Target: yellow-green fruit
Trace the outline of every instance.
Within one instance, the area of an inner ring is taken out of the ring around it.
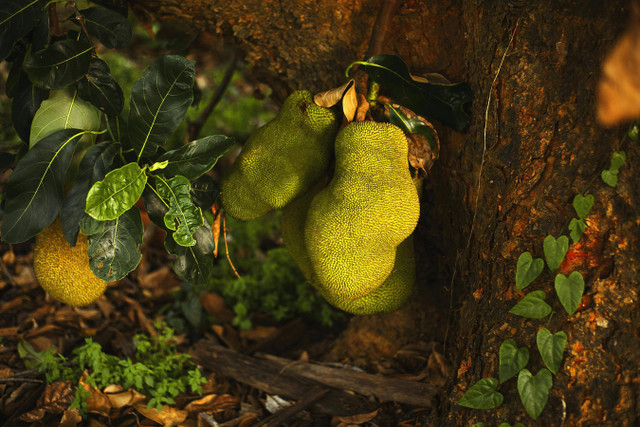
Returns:
[[[357,315],[369,315],[393,312],[401,307],[408,299],[412,292],[415,279],[415,265],[413,241],[412,235],[398,246],[393,270],[389,277],[378,287],[363,297],[353,300],[342,298],[340,294],[331,293],[317,286],[320,293],[330,304],[344,311]]]
[[[314,103],[312,94],[308,91],[296,91],[288,97],[279,113],[275,118],[255,132],[246,142],[229,175],[222,180],[221,189],[221,201],[226,212],[234,218],[245,220],[255,219],[274,209],[279,209],[303,194],[327,171],[331,157],[335,135],[339,124],[337,114],[330,109],[319,106]]]
[[[306,220],[309,207],[313,198],[327,183],[327,178],[323,177],[311,187],[306,194],[290,203],[283,208],[281,218],[281,232],[284,243],[288,251],[304,275],[306,279],[311,280],[313,273],[313,267],[309,258],[304,239],[304,227]]]
[[[313,282],[320,284],[326,293],[343,299],[354,300],[369,294],[383,283],[393,270],[398,245],[413,232],[419,218],[419,201],[417,191],[410,175],[408,164],[408,142],[402,130],[388,123],[366,122],[356,122],[348,125],[337,135],[335,143],[336,166],[334,175],[330,183],[313,198],[307,216],[305,227],[305,243],[315,275]]]
[[[35,275],[42,288],[54,298],[66,304],[73,306],[86,306],[96,301],[106,291],[107,283],[94,275],[89,266],[89,259],[87,253],[87,241],[86,236],[80,234],[75,247],[70,247],[63,235],[60,221],[58,219],[36,236],[36,242],[34,250],[33,264]]]

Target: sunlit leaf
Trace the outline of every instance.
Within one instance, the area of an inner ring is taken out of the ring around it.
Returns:
[[[569,245],[567,236],[561,236],[557,239],[550,235],[548,235],[543,242],[543,248],[546,261],[549,268],[554,273],[560,266],[568,250]]]
[[[37,86],[49,89],[61,89],[77,81],[88,72],[92,55],[93,47],[90,43],[83,39],[77,40],[67,39],[51,43],[47,48],[33,53],[25,59],[24,68],[32,82]]]
[[[43,139],[29,151],[25,155],[18,163],[9,178],[6,185],[4,215],[2,219],[1,231],[3,240],[9,243],[19,243],[27,240],[37,234],[53,222],[60,212],[63,200],[63,189],[65,173],[71,162],[72,156],[78,142],[85,132],[77,129],[66,129],[55,133]]]
[[[110,171],[103,180],[96,182],[91,188],[87,196],[85,212],[95,219],[103,221],[114,220],[134,205],[140,197],[147,181],[146,168],[140,168],[137,163],[133,162],[114,170]]]
[[[521,290],[525,288],[540,275],[544,267],[544,261],[540,258],[533,259],[532,255],[528,252],[525,252],[518,257],[515,281],[517,290]]]
[[[212,135],[191,142],[180,148],[175,150],[169,151],[160,156],[157,161],[168,161],[167,166],[163,169],[163,174],[168,177],[178,175],[184,176],[190,180],[194,180],[210,170],[216,164],[217,160],[233,146],[234,142],[232,138],[221,135]]]
[[[580,303],[583,295],[585,284],[581,273],[574,271],[567,277],[561,274],[556,275],[555,280],[555,289],[561,303],[569,315],[575,314]]]
[[[579,219],[584,219],[589,213],[594,203],[594,197],[591,193],[585,196],[581,194],[577,194],[574,198],[572,203],[575,210],[577,214]]]
[[[130,110],[128,121],[128,141],[134,149],[139,159],[144,156],[152,156],[157,150],[177,128],[182,121],[187,109],[191,105],[193,98],[193,87],[195,79],[194,62],[180,56],[174,55],[167,55],[154,62],[143,74],[141,78],[135,83],[131,93]]]
[[[538,349],[544,362],[547,367],[553,374],[557,374],[561,366],[565,346],[567,342],[567,336],[565,332],[561,331],[553,334],[547,329],[543,327],[538,331],[536,339]]]
[[[193,203],[190,194],[190,185],[189,180],[185,177],[179,175],[166,180],[161,177],[156,177],[156,189],[158,193],[169,205],[169,210],[165,213],[164,220],[165,225],[169,230],[173,230],[172,236],[175,242],[182,246],[192,246],[196,244],[193,234],[199,227],[203,225],[204,219],[200,208]]]
[[[577,243],[580,239],[586,229],[586,224],[584,219],[572,218],[567,228],[570,230],[570,236],[573,242],[573,243]]]
[[[142,256],[137,246],[142,243],[143,227],[139,211],[135,206],[114,220],[108,221],[104,224],[104,228],[101,232],[88,236],[88,251],[90,268],[96,276],[107,282],[111,282],[121,279],[138,266]]]
[[[552,308],[543,300],[547,297],[543,291],[533,291],[528,294],[513,307],[509,311],[509,313],[529,318],[540,318],[545,317],[552,312]]]
[[[483,378],[467,390],[467,391],[458,402],[458,405],[476,409],[489,409],[497,407],[501,405],[503,401],[503,395],[496,391],[498,384],[498,380],[493,378]]]

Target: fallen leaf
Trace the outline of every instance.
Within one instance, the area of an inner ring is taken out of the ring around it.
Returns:
[[[184,407],[184,410],[188,412],[221,412],[230,409],[236,409],[239,405],[239,398],[228,394],[219,395],[215,394],[211,394],[197,400],[191,402]]]
[[[352,415],[352,416],[337,417],[341,424],[343,423],[349,425],[349,424],[353,425],[354,424],[359,425],[372,420],[378,415],[380,409],[375,410],[375,411],[368,413]]]
[[[240,336],[245,339],[255,341],[259,341],[264,340],[274,335],[278,332],[278,327],[273,327],[261,326],[259,325],[250,330],[240,332]]]
[[[188,412],[171,407],[167,405],[163,405],[161,412],[154,408],[147,408],[146,404],[142,403],[138,403],[133,406],[137,411],[145,417],[162,425],[168,427],[178,426],[185,421],[188,415]]]
[[[127,406],[132,406],[146,400],[146,396],[142,394],[131,388],[126,391],[120,391],[123,389],[119,386],[109,386],[104,390],[105,396],[109,399],[111,407],[115,409],[120,409]],[[118,387],[120,390],[116,391]]]
[[[90,394],[86,400],[88,411],[108,417],[111,409],[111,403],[108,397],[98,389],[85,381],[88,375],[88,371],[85,371],[79,381],[79,384]]]
[[[58,427],[74,427],[82,422],[82,417],[77,409],[69,409],[64,412],[62,417],[59,423]]]
[[[231,322],[235,316],[232,310],[228,308],[223,298],[218,294],[214,292],[209,292],[199,296],[200,303],[207,314],[211,315],[221,322]]]

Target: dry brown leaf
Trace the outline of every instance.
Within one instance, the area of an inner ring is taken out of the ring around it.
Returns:
[[[359,94],[357,95],[358,101],[358,108],[357,106],[355,121],[364,121],[366,118],[370,105],[366,98],[363,94]]]
[[[184,410],[190,412],[221,412],[230,409],[234,409],[238,407],[239,403],[239,398],[228,394],[219,395],[215,394],[211,394],[197,400],[192,401],[184,407]]]
[[[270,327],[257,325],[253,329],[245,331],[241,331],[240,334],[241,338],[254,341],[259,341],[264,340],[274,335],[278,332],[278,327]]]
[[[111,403],[108,397],[98,389],[85,381],[88,375],[88,371],[85,371],[79,381],[79,384],[90,394],[86,400],[88,411],[108,417],[111,409]]]
[[[352,415],[352,416],[337,417],[341,424],[339,425],[354,425],[352,424],[358,425],[372,420],[379,414],[380,408],[370,413]]]
[[[10,249],[2,255],[2,262],[7,266],[11,266],[15,263],[16,257],[14,251]]]
[[[231,322],[235,316],[232,310],[227,307],[225,301],[220,295],[214,292],[209,292],[199,296],[200,303],[207,314],[211,315],[221,322]]]
[[[123,389],[119,386],[115,387],[113,386],[109,386],[103,391],[109,400],[112,408],[116,409],[120,409],[127,406],[132,406],[138,403],[146,401],[146,396],[142,394],[131,388],[126,391],[120,391]],[[121,390],[117,390],[118,387]]]
[[[338,104],[343,98],[349,89],[355,85],[355,80],[352,79],[340,87],[335,88],[319,93],[314,96],[314,102],[318,105],[322,107],[329,108],[334,106]]]
[[[56,414],[63,413],[70,405],[74,398],[74,390],[72,389],[70,381],[58,381],[46,387],[46,388],[38,400],[36,405],[36,409],[23,414],[19,418],[23,421],[33,423],[40,420],[48,413]]]
[[[58,427],[74,427],[82,422],[82,417],[77,409],[69,409],[64,412],[62,417],[59,423]]]
[[[167,405],[163,405],[161,412],[154,408],[147,408],[146,404],[142,403],[138,403],[133,406],[137,411],[145,417],[151,420],[168,427],[178,426],[185,421],[188,415],[188,412],[171,407]]]
[[[618,41],[603,63],[602,68],[602,75],[597,87],[598,102],[597,109],[597,121],[606,126],[612,126],[628,120],[636,119],[640,117],[640,63],[640,6],[633,2],[632,7],[632,21],[628,29]]]
[[[219,240],[221,229],[221,208],[217,202],[210,208],[214,216],[214,220],[211,226],[213,236],[214,244],[214,249],[213,253],[215,259],[218,257],[219,244]]]
[[[37,408],[35,409],[30,411],[22,414],[18,417],[19,420],[30,423],[34,423],[41,420],[44,416],[45,416],[46,412],[43,408]]]

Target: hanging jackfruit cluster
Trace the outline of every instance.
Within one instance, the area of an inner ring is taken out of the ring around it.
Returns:
[[[37,235],[34,249],[33,264],[35,275],[42,288],[54,298],[66,304],[79,307],[91,304],[97,300],[106,291],[107,283],[94,275],[89,265],[89,258],[87,252],[87,237],[80,234],[74,247],[70,247],[63,234],[59,218],[57,220]]]
[[[303,91],[290,95],[278,116],[251,137],[229,175],[222,181],[222,205],[227,213],[239,219],[254,219],[273,209],[282,209],[282,235],[286,246],[299,267],[324,298],[335,307],[354,314],[365,315],[394,311],[404,304],[412,292],[415,268],[412,233],[419,218],[419,198],[407,164],[408,143],[403,131],[391,124],[367,121],[350,123],[337,133],[337,117],[331,110],[314,104],[311,93]],[[335,151],[335,166],[333,176],[329,178],[330,160]]]

